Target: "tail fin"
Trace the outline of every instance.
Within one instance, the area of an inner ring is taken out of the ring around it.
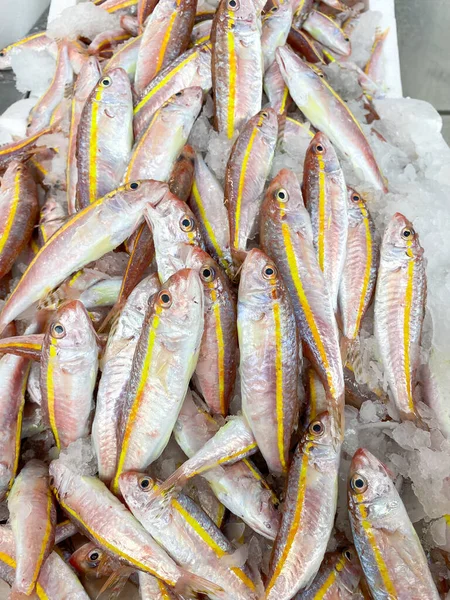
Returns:
[[[179,569],[183,574],[178,580],[174,590],[182,596],[190,597],[194,593],[199,593],[207,595],[211,594],[216,595],[224,592],[223,588],[213,583],[212,582],[181,568]]]

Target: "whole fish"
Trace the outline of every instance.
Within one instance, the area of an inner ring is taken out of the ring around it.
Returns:
[[[201,154],[196,152],[194,179],[189,205],[196,218],[206,248],[209,253],[225,270],[229,276],[233,275],[230,245],[230,233],[227,209],[224,204],[224,195],[221,185],[204,161]]]
[[[132,469],[143,469],[156,460],[168,443],[197,361],[203,329],[203,318],[204,306],[201,279],[195,271],[184,268],[172,276],[150,302],[135,352],[129,385],[125,396],[119,428],[119,448],[116,473],[113,482],[113,489],[117,491],[119,474]]]
[[[135,105],[133,125],[135,137],[138,139],[149,123],[155,112],[173,95],[188,87],[201,87],[206,94],[211,88],[211,47],[209,43],[205,43],[186,51],[164,69],[156,76],[139,97]]]
[[[0,334],[9,323],[35,303],[43,298],[70,275],[90,262],[96,260],[120,244],[131,235],[142,217],[145,205],[151,202],[157,203],[168,191],[167,185],[160,182],[149,181],[131,183],[119,188],[75,215],[49,239],[30,264],[0,313]],[[48,264],[52,264],[52,269],[48,269]]]
[[[379,267],[376,287],[375,306],[375,320],[374,329],[384,368],[395,405],[403,419],[415,419],[417,415],[414,396],[417,380],[416,375],[420,359],[420,341],[425,309],[426,293],[426,278],[424,252],[420,244],[418,235],[410,222],[401,213],[396,213],[391,219],[385,231],[381,245]]]
[[[308,587],[312,582],[320,567],[333,526],[336,509],[338,474],[340,455],[340,446],[335,446],[331,414],[324,412],[310,423],[295,451],[289,471],[285,504],[279,532],[273,548],[265,591],[265,599],[290,600],[295,593]]]
[[[264,72],[272,65],[275,60],[275,52],[277,47],[285,44],[289,33],[292,21],[292,8],[290,0],[276,0],[273,7],[269,11],[265,13],[262,19],[261,45],[264,59]]]
[[[197,0],[159,0],[146,22],[143,32],[138,57],[134,84],[137,95],[141,94],[158,73],[172,62],[187,49],[194,22],[197,4]]]
[[[389,28],[382,32],[377,32],[371,52],[370,57],[364,68],[364,73],[383,91],[385,84],[385,70],[383,62],[383,55],[385,51],[385,43],[390,30]]]
[[[73,215],[76,211],[76,200],[78,173],[76,153],[78,127],[84,106],[91,93],[98,81],[101,74],[101,67],[96,57],[89,57],[80,72],[77,78],[74,90],[74,95],[72,101],[70,126],[68,147],[66,169],[66,182],[68,213]]]
[[[25,138],[5,144],[0,146],[0,171],[4,171],[12,160],[19,160],[30,155],[42,136],[52,133],[57,126],[53,125],[51,126],[40,130],[35,134]]]
[[[231,248],[234,261],[238,266],[245,258],[248,241],[255,232],[265,184],[270,171],[278,134],[278,123],[276,113],[269,108],[255,115],[246,125],[234,144],[226,167],[224,195],[229,217],[230,226]]]
[[[7,46],[0,50],[0,70],[11,69],[11,57],[16,51],[20,51],[22,49],[32,50],[36,52],[47,52],[56,58],[57,52],[57,46],[56,41],[46,35],[46,31],[34,33]]]
[[[34,136],[41,130],[47,127],[52,123],[52,119],[61,102],[72,93],[74,73],[69,58],[69,53],[68,42],[64,41],[58,44],[58,53],[56,61],[56,71],[51,83],[47,90],[30,112],[28,119],[27,136]]]
[[[362,573],[357,554],[353,546],[339,552],[334,552],[326,554],[324,560],[316,577],[309,588],[295,596],[293,600],[350,600],[354,599],[354,593],[358,586]]]
[[[36,595],[30,597],[45,600],[60,600],[63,598],[70,598],[70,600],[89,600],[89,597],[79,580],[72,570],[56,552],[51,552],[42,566],[36,585]],[[14,541],[13,533],[10,528],[2,527],[0,534],[0,577],[11,585],[13,585],[15,578],[15,572],[17,565],[16,551]]]
[[[342,333],[347,340],[353,340],[358,336],[362,320],[371,301],[375,288],[378,264],[378,243],[376,237],[374,224],[364,200],[360,194],[349,187],[347,196],[348,206],[348,221],[349,225],[347,243],[346,258],[339,288],[339,311],[342,324]]]
[[[233,546],[208,517],[188,496],[181,494],[166,501],[158,496],[159,483],[144,473],[128,472],[121,475],[119,480],[120,490],[130,510],[150,534],[166,551],[182,567],[220,586],[225,592],[209,596],[216,599],[233,597],[237,600],[245,600],[256,599],[255,585],[245,568],[228,565],[226,559],[236,550]]]
[[[154,114],[148,126],[134,146],[124,177],[124,183],[138,179],[153,179],[163,181],[169,181],[172,169],[186,142],[192,127],[201,109],[203,98],[203,93],[201,87],[191,87],[178,92],[163,104]]]
[[[238,350],[236,322],[236,301],[234,292],[226,275],[213,259],[203,250],[199,246],[185,245],[180,252],[184,265],[198,272],[203,285],[204,293],[204,330],[197,363],[193,379],[194,383],[212,412],[224,416],[228,415],[228,409],[235,382]]]
[[[249,456],[257,451],[257,444],[253,434],[244,418],[235,415],[228,421],[194,454],[177,469],[158,489],[158,494],[164,495],[174,488],[182,488],[188,480],[195,476],[220,465],[232,464]]]
[[[111,58],[106,63],[103,68],[103,74],[106,75],[112,70],[118,68],[122,68],[128,75],[131,82],[133,82],[135,74],[140,44],[142,36],[136,36],[125,42],[118,47]]]
[[[298,421],[299,401],[297,390],[299,367],[299,352],[295,318],[289,295],[277,268],[270,258],[260,250],[255,248],[248,253],[241,271],[238,301],[238,331],[239,337],[242,410],[251,427],[260,450],[271,472],[279,475],[287,472],[289,463],[289,452],[292,432]]]
[[[31,238],[33,230],[38,218],[39,208],[37,187],[28,168],[23,164],[17,161],[11,161],[1,181],[0,192],[0,279],[9,272],[19,254],[24,250]]]
[[[30,595],[35,587],[42,567],[50,553],[55,542],[56,511],[53,497],[49,485],[48,467],[42,462],[32,459],[26,463],[14,483],[8,498],[8,508],[10,515],[10,522],[14,537],[16,556],[16,562],[14,590],[25,595]]]
[[[188,202],[191,192],[194,180],[195,166],[195,159],[196,155],[192,146],[186,144],[176,160],[171,171],[168,183],[171,193],[185,202]]]
[[[116,323],[109,336],[102,360],[102,373],[98,388],[95,417],[92,426],[92,440],[98,463],[99,478],[107,484],[111,482],[116,469],[118,446],[117,432],[119,419],[131,371],[134,354],[144,320],[145,314],[149,300],[159,289],[159,281],[156,275],[150,275],[137,285],[131,293],[119,315]]]
[[[342,30],[334,19],[316,10],[312,10],[304,22],[302,26],[313,38],[328,48],[341,56],[348,57],[351,53],[351,45],[350,38]]]
[[[385,180],[378,166],[370,146],[357,119],[353,116],[346,104],[336,93],[323,78],[298,57],[292,50],[285,46],[277,49],[277,60],[294,102],[316,129],[322,131],[330,140],[351,162],[356,171],[362,173],[367,182],[377,189],[387,192],[387,188]]]
[[[255,466],[249,459],[244,459],[233,464],[211,469],[202,473],[202,477],[207,480],[218,499],[234,514],[243,520],[248,526],[261,535],[269,539],[275,539],[279,524],[279,514],[275,507],[278,502],[277,498]],[[174,429],[174,435],[177,442],[188,457],[190,458],[202,448],[204,444],[216,434],[220,426],[205,409],[199,405],[198,398],[188,391]]]
[[[211,33],[212,49],[212,75],[215,109],[215,127],[219,133],[223,133],[230,139],[234,137],[235,133],[240,131],[250,118],[260,111],[261,107],[263,68],[259,18],[253,0],[221,0],[214,17]]]
[[[53,478],[52,488],[60,505],[70,518],[88,538],[102,549],[120,560],[122,564],[158,577],[172,586],[188,589],[192,588],[206,593],[219,590],[216,586],[178,566],[153,539],[120,501],[108,489],[101,481],[94,477],[78,475],[57,459],[50,464],[50,474]]]
[[[390,600],[394,598],[401,600],[438,600],[440,597],[428,567],[428,562],[414,527],[392,480],[385,466],[367,450],[360,448],[353,457],[349,474],[348,496],[349,514],[355,544],[367,582],[374,600]]]
[[[337,327],[331,302],[323,274],[318,263],[313,243],[313,233],[308,213],[304,206],[300,188],[295,174],[287,169],[282,169],[268,186],[262,209],[260,237],[262,248],[274,261],[290,293],[299,332],[305,352],[323,381],[329,401],[328,409],[334,416],[333,424],[337,429],[334,433],[338,439],[343,433],[344,382]]]
[[[51,321],[43,342],[41,364],[41,378],[42,406],[45,417],[50,426],[58,448],[66,447],[71,443],[82,437],[89,435],[91,413],[93,406],[93,393],[96,382],[98,366],[98,340],[88,313],[80,301],[74,300],[62,305]]]
[[[303,193],[305,200],[305,204],[310,214],[313,231],[313,238],[320,268],[323,272],[325,280],[335,313],[337,313],[338,295],[341,278],[346,258],[348,227],[347,202],[347,190],[342,170],[334,148],[326,136],[319,131],[311,142],[306,153],[303,174]]]
[[[195,218],[187,205],[169,192],[164,199],[156,205],[147,208],[146,218],[152,230],[155,247],[155,253],[159,276],[162,283],[179,270],[185,267],[185,262],[180,253],[184,250],[184,243],[200,247],[201,243],[200,232]]]
[[[96,35],[88,47],[88,53],[92,55],[98,55],[113,49],[120,43],[128,40],[132,36],[129,32],[121,27],[118,28],[104,31]]]
[[[123,69],[110,70],[106,76],[102,76],[84,104],[77,131],[76,156],[78,173],[77,190],[77,204],[79,209],[83,209],[116,188],[121,181],[130,158],[133,140],[132,127],[132,98],[129,78]]]

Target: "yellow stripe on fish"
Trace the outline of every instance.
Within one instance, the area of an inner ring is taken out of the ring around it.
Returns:
[[[30,585],[26,593],[29,595],[32,593],[34,587],[42,565],[49,541],[52,530],[51,513],[53,505],[52,498],[52,494],[50,490],[48,490],[47,495],[47,520],[45,532],[42,543],[35,569]]]
[[[235,23],[232,11],[228,11],[229,20],[229,27],[227,33],[227,44],[229,63],[229,80],[227,110],[227,136],[230,140],[234,134],[234,120],[236,104],[236,89],[237,67],[237,61],[234,34],[232,29]]]
[[[18,169],[14,178],[14,185],[13,198],[11,207],[3,233],[0,237],[0,253],[2,252],[6,244],[9,239],[9,235],[11,231],[17,211],[19,205],[20,195],[20,188],[21,178],[22,174],[20,169]]]

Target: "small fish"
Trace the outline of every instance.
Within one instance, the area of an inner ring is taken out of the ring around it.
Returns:
[[[129,472],[122,474],[119,480],[120,490],[130,510],[155,540],[185,569],[214,583],[225,590],[224,594],[216,594],[209,596],[216,599],[232,597],[237,600],[256,600],[255,585],[246,569],[239,566],[227,566],[235,549],[204,512],[187,496],[180,494],[175,498],[164,499],[158,495],[159,483],[144,473]]]
[[[239,337],[242,410],[251,427],[260,450],[271,472],[279,475],[287,472],[289,463],[289,452],[292,432],[298,421],[299,401],[297,390],[299,367],[299,348],[294,313],[288,292],[275,265],[267,255],[255,248],[248,253],[243,265],[240,278],[238,302],[238,329]]]
[[[159,281],[156,275],[150,275],[138,284],[131,293],[119,315],[116,323],[108,338],[102,361],[102,373],[98,388],[95,417],[92,426],[92,440],[98,463],[99,478],[108,485],[113,478],[116,468],[118,448],[117,429],[124,397],[131,372],[134,353],[140,335],[149,299],[160,289]]]
[[[96,260],[120,244],[131,235],[142,217],[145,205],[151,202],[157,203],[168,191],[167,185],[160,182],[149,181],[131,183],[119,188],[75,215],[49,239],[30,264],[0,313],[0,333],[15,318],[44,297],[70,275],[90,262]],[[52,269],[48,270],[48,264],[52,264]]]
[[[348,57],[351,53],[351,45],[350,38],[342,30],[334,19],[316,10],[312,10],[304,22],[302,26],[314,39],[341,56]]]
[[[393,482],[385,466],[367,450],[360,448],[353,457],[349,474],[348,495],[349,515],[355,544],[367,582],[374,600],[390,600],[394,598],[401,600],[439,600],[440,596],[430,573],[427,560],[415,530]]]
[[[290,600],[295,593],[308,587],[312,582],[320,567],[334,523],[337,499],[338,472],[340,459],[340,446],[335,446],[331,414],[324,412],[310,423],[295,451],[289,471],[286,498],[280,529],[273,548],[265,590],[265,599]]]
[[[316,129],[323,132],[335,146],[339,150],[350,160],[356,171],[362,172],[365,179],[376,189],[386,192],[387,186],[368,142],[359,123],[350,111],[346,104],[336,93],[323,78],[304,62],[291,50],[286,46],[277,48],[277,60],[294,102]]]
[[[416,419],[415,395],[416,379],[420,358],[420,341],[425,308],[427,282],[426,277],[424,251],[420,244],[419,237],[412,225],[402,214],[396,213],[391,219],[385,231],[381,245],[381,254],[376,287],[375,306],[375,320],[374,329],[384,368],[396,407],[403,419]]]
[[[270,171],[278,135],[278,122],[275,112],[270,108],[260,112],[248,121],[235,143],[233,147],[226,167],[224,195],[229,217],[232,256],[236,265],[242,263],[245,258],[248,241],[255,232],[265,184]]]
[[[197,4],[197,0],[159,0],[146,22],[143,32],[138,57],[134,84],[136,92],[139,96],[159,72],[170,64],[187,49],[194,22]]]
[[[57,46],[56,41],[46,35],[46,31],[39,32],[34,33],[22,39],[7,46],[0,50],[0,70],[4,70],[11,69],[11,56],[17,51],[23,49],[32,50],[36,52],[47,52],[56,58],[57,52]]]
[[[275,52],[277,47],[285,44],[290,30],[292,19],[292,8],[290,0],[277,0],[272,8],[263,15],[262,22],[261,45],[264,58],[264,72],[272,65],[275,60]]]
[[[58,49],[58,53],[56,63],[56,71],[48,89],[32,109],[28,118],[27,137],[35,136],[38,132],[52,124],[52,119],[61,102],[72,92],[74,75],[69,56],[68,42],[60,42]]]
[[[95,578],[108,577],[121,567],[120,561],[112,555],[106,552],[94,542],[87,542],[78,548],[71,556],[69,560],[70,565],[74,567],[76,571],[82,574],[88,578]]]
[[[130,159],[124,175],[124,183],[138,179],[152,179],[162,181],[168,181],[173,167],[185,144],[195,120],[200,112],[203,100],[203,93],[201,87],[191,87],[180,91],[170,98],[154,114],[148,126],[136,143],[132,151]]]
[[[14,537],[16,553],[16,563],[14,590],[25,595],[30,595],[34,590],[42,567],[50,553],[55,542],[56,510],[53,497],[49,485],[48,467],[42,462],[37,460],[30,460],[25,465],[15,480],[8,498],[8,508],[10,516],[10,522]]]
[[[204,317],[203,289],[199,275],[191,269],[182,269],[173,275],[164,285],[159,293],[154,295],[148,309],[134,355],[129,385],[125,396],[119,428],[119,448],[116,473],[112,485],[114,491],[118,491],[118,479],[122,472],[134,469],[144,469],[159,457],[167,444],[179,412],[197,361],[203,331]]]
[[[82,110],[77,130],[76,157],[78,173],[77,188],[77,205],[79,209],[85,208],[117,187],[121,181],[130,159],[133,139],[132,126],[132,96],[129,78],[123,69],[109,70],[108,75],[101,77],[86,101]]]
[[[385,43],[390,30],[389,28],[382,32],[377,32],[371,52],[370,57],[364,68],[364,72],[375,84],[379,89],[384,90],[385,86],[385,70],[383,62],[383,55],[385,51]]]
[[[11,161],[1,181],[0,192],[0,279],[9,272],[19,254],[24,250],[31,238],[33,230],[38,218],[39,208],[37,187],[28,168],[20,162]]]
[[[313,238],[320,268],[323,273],[335,314],[337,312],[338,296],[340,283],[346,257],[348,229],[347,200],[347,190],[342,169],[335,151],[331,143],[323,133],[318,132],[311,142],[306,153],[303,174],[303,185],[302,189],[305,200],[305,204],[310,214],[313,231]]]
[[[130,33],[121,27],[116,29],[104,31],[96,35],[88,47],[88,53],[91,55],[98,55],[115,47],[122,42],[127,41],[131,37]]]
[[[133,123],[135,138],[138,139],[150,122],[153,115],[168,99],[185,88],[194,87],[201,87],[205,95],[211,88],[211,47],[209,43],[204,43],[186,51],[159,73],[152,81],[138,98],[134,108],[134,119]]]
[[[259,18],[253,0],[221,0],[214,17],[211,33],[212,49],[212,75],[215,110],[215,127],[219,133],[223,133],[231,140],[244,126],[248,120],[261,110],[263,67]]]
[[[191,145],[186,144],[174,164],[170,175],[168,183],[171,193],[184,202],[188,202],[191,192],[194,180],[195,164],[195,159],[196,155],[194,150]]]

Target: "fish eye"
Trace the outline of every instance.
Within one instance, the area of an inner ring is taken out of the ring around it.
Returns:
[[[350,549],[346,549],[343,553],[345,557],[348,561],[351,561],[353,558],[353,553]]]
[[[344,38],[346,42],[350,42],[350,38],[347,36],[344,37]]]
[[[148,491],[151,487],[151,481],[149,477],[145,476],[144,476],[139,479],[139,487],[144,491]]]
[[[267,118],[269,116],[267,112],[266,111],[262,111],[264,112],[261,112],[261,116],[265,118]]]
[[[262,271],[262,275],[265,279],[269,280],[275,278],[277,274],[277,270],[275,266],[271,264],[266,264],[268,265],[265,265]]]
[[[178,91],[180,92],[176,92],[175,95],[177,97],[179,97],[183,95],[182,91]]]
[[[105,77],[101,80],[100,85],[103,87],[108,87],[111,85],[112,81],[110,77]]]
[[[133,190],[137,190],[140,186],[141,185],[137,182],[133,182],[129,184],[129,189]]]
[[[321,421],[317,420],[318,421],[313,421],[309,426],[309,432],[316,437],[319,437],[323,435],[324,431],[324,427]]]
[[[207,282],[211,282],[214,281],[215,277],[215,272],[213,268],[208,266],[209,265],[206,265],[202,267],[200,271],[200,275],[203,281]]]
[[[289,194],[288,193],[284,188],[280,189],[276,192],[276,197],[279,201],[283,202],[287,202],[289,198]]]
[[[324,73],[320,71],[319,70],[318,75],[320,78],[324,78]]]
[[[6,53],[4,52],[6,51],[0,51],[0,57],[4,57]]]
[[[274,13],[278,11],[278,7],[274,6],[271,10],[272,13]]]
[[[89,553],[88,558],[90,562],[95,563],[100,557],[100,553],[96,548]]]
[[[66,335],[66,331],[64,326],[60,323],[58,322],[53,324],[51,328],[51,332],[52,336],[58,339],[62,338]]]
[[[172,301],[172,297],[169,291],[165,290],[164,290],[159,293],[159,303],[162,307],[167,308],[171,307]]]
[[[185,215],[181,218],[180,222],[180,226],[181,228],[184,232],[189,232],[193,230],[195,226],[195,223],[193,218],[187,215]]]
[[[356,493],[362,493],[367,490],[368,486],[368,483],[366,479],[362,475],[355,473],[357,474],[354,474],[350,481],[350,485],[352,490]]]
[[[322,154],[324,152],[324,148],[322,144],[317,144],[316,146],[315,144],[314,151],[318,154]]]
[[[354,202],[358,202],[362,199],[361,198],[358,193],[357,195],[356,193],[352,195],[352,199]]]
[[[415,232],[414,232],[413,228],[409,227],[407,227],[403,229],[401,235],[405,240],[407,240],[413,237]]]
[[[229,0],[228,5],[229,8],[233,10],[237,10],[239,8],[239,4],[238,0]]]

